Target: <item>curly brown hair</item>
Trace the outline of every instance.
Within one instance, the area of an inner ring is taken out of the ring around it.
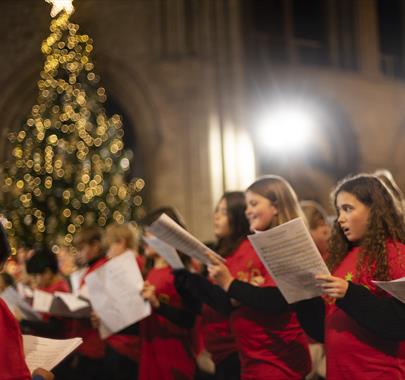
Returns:
[[[357,264],[357,274],[362,270],[370,270],[371,266],[375,268],[374,278],[380,280],[389,280],[389,271],[386,252],[386,243],[387,239],[391,239],[395,242],[405,243],[405,224],[404,219],[397,202],[382,181],[375,176],[364,174],[359,174],[345,179],[337,185],[336,189],[332,192],[331,197],[334,206],[337,212],[337,197],[340,192],[346,192],[351,194],[370,209],[368,224],[365,236],[361,242],[361,254]],[[334,223],[329,245],[328,266],[332,271],[341,263],[348,253],[353,247],[353,243],[347,240],[336,218]]]

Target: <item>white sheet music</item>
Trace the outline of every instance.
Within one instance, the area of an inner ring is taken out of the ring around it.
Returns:
[[[279,288],[288,303],[292,303],[321,295],[322,293],[314,277],[317,274],[330,274],[330,273],[308,231],[301,217],[295,219],[266,231],[257,233],[248,237],[260,258]]]
[[[106,339],[108,337],[113,334],[113,331],[109,328],[106,326],[104,322],[100,320],[99,333],[100,336],[102,340]]]
[[[69,279],[70,277],[70,281],[72,292],[75,295],[79,295],[80,289],[80,284],[83,277],[88,268],[86,267],[82,268],[81,268],[70,274]]]
[[[50,310],[54,299],[54,296],[50,293],[40,290],[36,289],[34,290],[33,305],[33,309],[36,311],[45,313],[49,313]]]
[[[21,314],[23,318],[27,320],[40,320],[41,318],[39,314],[33,310],[33,309],[20,295],[17,290],[10,286],[9,286],[0,294],[0,298],[2,298],[7,304],[9,308],[12,312],[15,312],[16,307]]]
[[[23,335],[23,340],[25,359],[28,367],[31,372],[38,368],[42,368],[49,371],[53,369],[58,364],[68,355],[78,347],[82,342],[82,338],[77,338],[62,340],[49,339],[27,335]]]
[[[133,252],[127,250],[127,252],[112,259],[98,269],[87,275],[86,280],[90,301],[94,310],[105,326],[108,334],[117,332],[135,323],[151,314],[151,307],[149,303],[144,301],[140,294],[144,282]],[[103,337],[106,337],[102,330]]]
[[[398,279],[390,281],[371,281],[381,288],[399,300],[403,303],[405,303],[405,277],[403,277]]]
[[[78,297],[71,293],[61,292],[55,292],[54,295],[59,298],[65,303],[69,310],[73,312],[90,307],[90,304],[86,301],[82,299],[78,298]]]
[[[210,252],[215,255],[220,259],[223,260],[221,256],[220,256],[210,249],[175,222],[170,217],[163,213],[153,224],[145,229],[150,232],[171,246],[177,249],[183,253],[195,258],[203,263],[208,265],[210,263],[205,254],[206,252]]]
[[[33,298],[33,290],[28,286],[21,283],[17,283],[17,290],[21,297],[24,298]]]
[[[85,300],[89,300],[89,298],[88,289],[86,284],[85,284],[81,286],[78,293],[78,297]]]
[[[47,313],[56,316],[75,318],[86,318],[90,316],[91,308],[90,304],[86,301],[81,299],[70,293],[59,292],[51,293],[45,292],[38,289],[34,290],[33,309],[38,312]]]
[[[145,237],[144,235],[143,240],[157,252],[173,269],[180,269],[185,268],[175,248],[156,237]]]

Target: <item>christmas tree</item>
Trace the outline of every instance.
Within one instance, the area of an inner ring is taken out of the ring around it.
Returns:
[[[121,223],[137,218],[141,210],[142,199],[139,193],[145,184],[140,177],[126,183],[130,166],[131,152],[124,150],[122,121],[119,115],[107,116],[103,104],[107,99],[105,90],[99,83],[101,78],[95,73],[91,55],[93,49],[92,40],[88,35],[79,33],[79,26],[69,21],[70,15],[63,9],[51,23],[49,37],[43,41],[41,49],[46,58],[38,83],[38,99],[25,123],[19,131],[10,133],[11,159],[2,166],[2,200],[1,209],[7,219],[6,226],[12,239],[16,244],[23,243],[30,244],[41,243],[70,245],[76,232],[86,225],[96,224],[103,226],[111,222]]]

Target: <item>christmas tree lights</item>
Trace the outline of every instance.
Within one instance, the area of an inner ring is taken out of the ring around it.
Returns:
[[[6,227],[14,241],[32,244],[37,242],[71,244],[75,233],[85,225],[97,224],[103,226],[114,221],[120,223],[137,218],[142,211],[142,198],[140,193],[146,183],[139,177],[128,183],[125,179],[130,169],[131,152],[124,150],[123,138],[124,132],[120,115],[107,116],[103,105],[107,99],[106,90],[100,84],[100,77],[96,74],[92,60],[93,42],[89,35],[79,33],[79,26],[71,22],[65,9],[59,9],[58,15],[51,23],[49,37],[43,41],[41,48],[46,60],[38,82],[39,96],[21,130],[9,134],[12,158],[2,166],[2,209],[7,219]]]

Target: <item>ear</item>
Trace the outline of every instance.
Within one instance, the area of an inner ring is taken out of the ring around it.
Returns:
[[[274,215],[278,215],[278,210],[277,206],[273,203],[271,203],[271,207],[274,212]]]

